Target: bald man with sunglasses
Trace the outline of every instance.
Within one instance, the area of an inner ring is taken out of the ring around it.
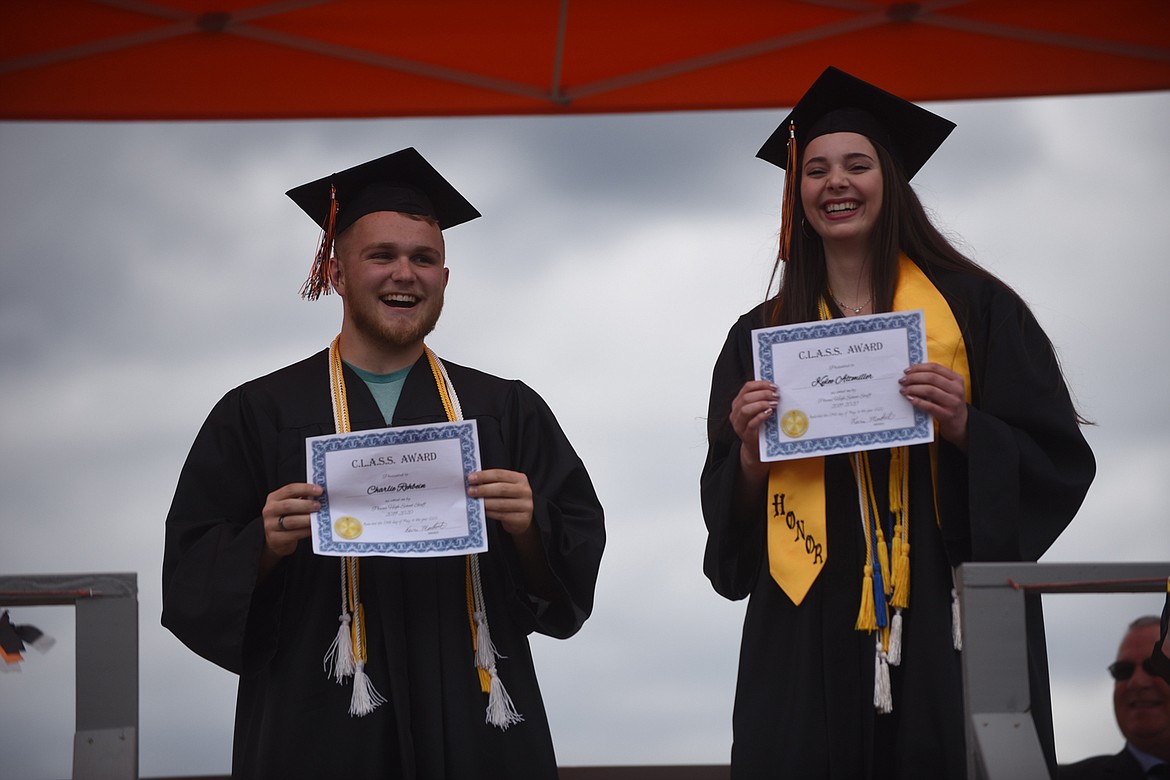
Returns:
[[[1145,780],[1149,778],[1170,778],[1170,684],[1156,673],[1151,660],[1152,649],[1159,644],[1161,637],[1159,617],[1145,616],[1132,621],[1118,651],[1117,660],[1107,668],[1115,681],[1113,697],[1115,716],[1120,730],[1126,739],[1126,745],[1118,754],[1092,757],[1060,768],[1058,775],[1059,780]]]

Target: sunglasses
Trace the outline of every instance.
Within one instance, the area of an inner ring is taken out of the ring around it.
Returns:
[[[1132,677],[1138,665],[1132,661],[1124,660],[1115,662],[1107,667],[1112,678],[1116,681],[1127,681]],[[1151,660],[1147,658],[1140,663],[1141,667],[1147,675],[1152,677],[1157,676],[1154,665]]]

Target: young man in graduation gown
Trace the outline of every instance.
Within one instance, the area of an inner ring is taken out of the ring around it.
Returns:
[[[557,764],[526,636],[535,631],[561,639],[575,633],[590,614],[604,538],[603,513],[588,474],[544,401],[526,385],[443,361],[423,345],[440,314],[448,278],[442,230],[480,216],[417,152],[407,149],[296,188],[288,193],[325,231],[305,295],[312,298],[332,288],[343,298],[342,331],[329,349],[230,391],[215,407],[199,433],[182,471],[166,525],[162,622],[195,652],[240,676],[232,768],[235,777],[555,778]],[[313,554],[310,515],[321,508],[322,488],[307,481],[305,438],[339,432],[445,422],[457,418],[477,421],[482,470],[468,476],[468,496],[484,499],[489,551],[478,556],[337,558]]]

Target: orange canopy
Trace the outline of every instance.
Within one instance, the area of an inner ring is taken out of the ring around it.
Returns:
[[[576,113],[788,107],[828,64],[836,65],[914,101],[1170,89],[1170,2],[1159,0],[943,0],[915,3],[856,0],[245,0],[0,0],[0,119],[84,120],[169,119],[250,119]]]

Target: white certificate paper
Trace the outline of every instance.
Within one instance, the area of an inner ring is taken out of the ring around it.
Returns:
[[[320,511],[311,515],[311,530],[314,553],[336,556],[442,557],[481,552],[488,550],[482,499],[467,497],[467,475],[481,468],[476,422],[470,421],[390,428],[306,438],[307,471],[309,481],[324,487]]]
[[[926,361],[926,339],[922,310],[835,319],[755,330],[751,334],[756,377],[776,383],[780,396],[779,408],[760,430],[760,460],[775,461],[932,442],[935,431],[929,414],[916,409],[900,394],[898,381],[908,366]]]

